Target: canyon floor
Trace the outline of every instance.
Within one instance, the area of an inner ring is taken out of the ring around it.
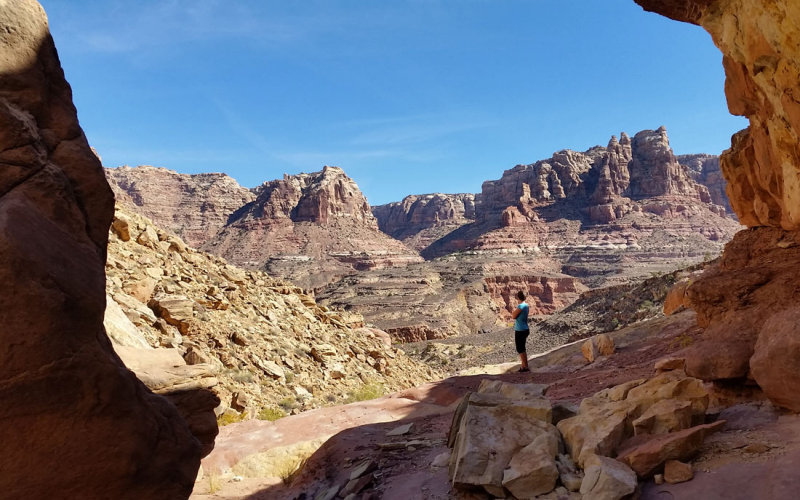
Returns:
[[[611,333],[617,351],[590,364],[582,357],[580,341],[531,357],[531,373],[517,373],[518,364],[508,363],[471,368],[463,374],[373,400],[314,410],[272,422],[254,420],[222,427],[215,449],[203,462],[204,474],[197,482],[192,499],[215,499],[336,498],[325,493],[344,486],[355,467],[367,462],[376,467],[375,480],[355,498],[413,499],[485,498],[450,488],[445,458],[449,455],[447,436],[454,410],[460,398],[488,378],[514,383],[550,384],[546,394],[554,405],[574,405],[600,390],[653,374],[653,363],[661,358],[680,355],[680,351],[693,343],[698,332],[693,311],[685,311],[668,317],[644,322]],[[711,389],[712,399],[709,412],[727,420],[725,429],[707,440],[693,463],[695,478],[687,483],[655,485],[652,481],[639,484],[639,498],[788,498],[800,485],[800,478],[791,470],[800,460],[800,416],[778,411],[755,390],[730,389],[718,384]]]

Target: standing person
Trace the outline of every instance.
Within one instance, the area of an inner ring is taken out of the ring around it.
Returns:
[[[529,306],[525,301],[526,297],[523,291],[519,291],[516,296],[519,302],[511,317],[516,320],[514,325],[515,335],[515,343],[516,349],[519,354],[521,362],[521,367],[518,372],[529,372],[528,361],[526,350],[526,340],[530,333],[528,323]]]

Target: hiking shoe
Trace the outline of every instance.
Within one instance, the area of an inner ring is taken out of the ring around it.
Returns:
[[[529,368],[525,368],[523,367],[518,370],[519,373],[530,372],[530,370]]]

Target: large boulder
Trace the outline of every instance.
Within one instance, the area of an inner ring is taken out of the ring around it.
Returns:
[[[560,440],[559,432],[551,423],[551,410],[549,401],[541,396],[542,386],[531,384],[515,385],[496,381],[483,381],[479,392],[467,394],[455,412],[450,433],[449,445],[453,448],[449,471],[451,481],[458,487],[479,487],[496,496],[502,497],[506,495],[506,488],[520,498],[530,498],[534,495],[551,491],[559,475],[555,460]]]
[[[6,498],[183,498],[191,493],[203,448],[173,404],[151,392],[127,370],[113,350],[103,328],[105,303],[104,270],[108,229],[113,215],[113,198],[100,165],[78,123],[69,85],[65,80],[42,7],[33,0],[0,3],[0,159],[0,278],[4,285],[0,295],[0,340],[4,347],[0,352],[0,442],[4,443],[0,465],[0,490]]]
[[[755,380],[771,400],[781,406],[800,413],[800,367],[800,337],[797,330],[800,323],[800,308],[792,308],[775,315],[766,321],[761,330],[754,349],[754,354],[750,360],[750,367]]]
[[[686,376],[682,371],[676,370],[660,374],[648,380],[637,380],[604,390],[582,401],[577,415],[558,422],[557,427],[562,434],[568,451],[578,465],[585,468],[587,459],[594,455],[613,456],[623,441],[637,433],[659,433],[684,429],[694,424],[702,423],[709,400],[708,392],[700,380]]]

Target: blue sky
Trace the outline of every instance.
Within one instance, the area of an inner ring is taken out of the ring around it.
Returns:
[[[150,164],[188,173],[226,172],[248,188],[286,174],[316,171],[326,164],[341,166],[362,188],[371,204],[387,203],[411,194],[434,192],[479,192],[482,181],[496,178],[516,164],[534,162],[564,148],[579,150],[606,143],[611,135],[665,125],[676,153],[718,153],[729,146],[731,134],[747,125],[745,119],[730,116],[724,99],[721,55],[703,29],[646,13],[631,0],[308,0],[300,1],[146,0],[136,1],[42,0],[85,132],[107,166]]]

